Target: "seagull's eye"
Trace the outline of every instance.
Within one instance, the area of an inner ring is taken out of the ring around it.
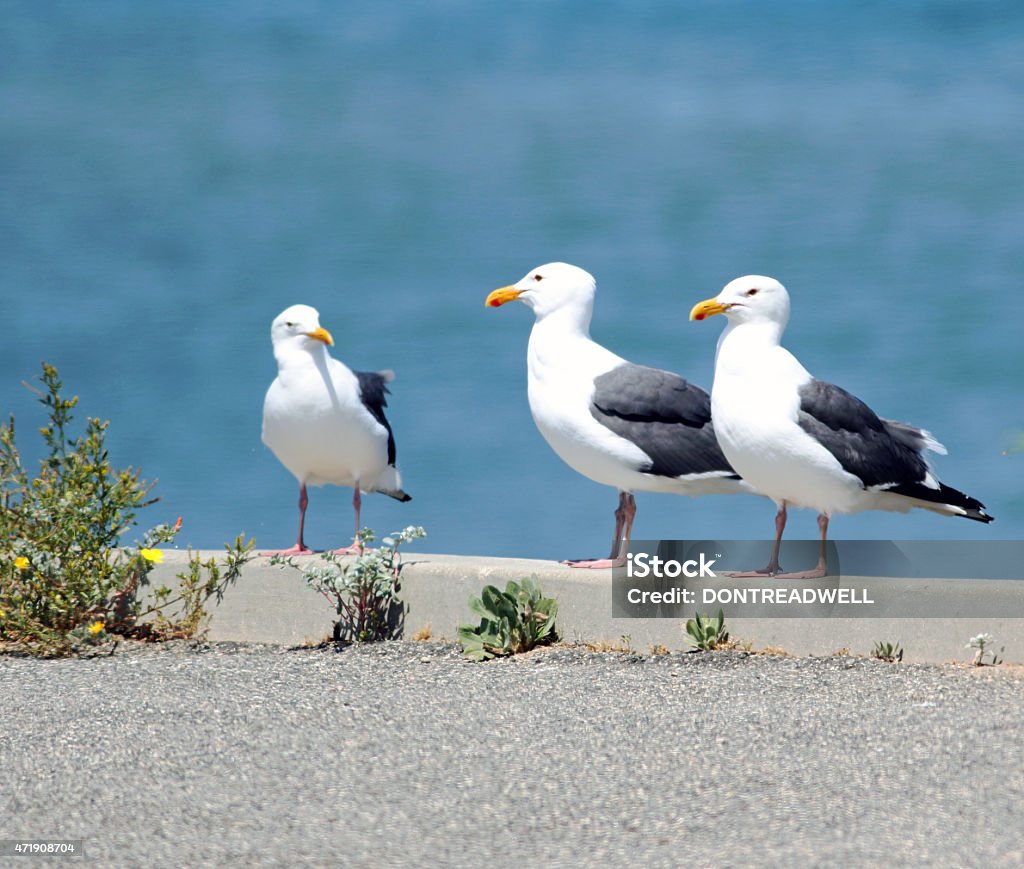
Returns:
[[[539,282],[543,279],[543,275],[542,275],[538,273],[534,275],[534,278],[535,282]]]
[[[755,296],[758,292],[758,288],[752,288],[747,291],[746,290],[745,296],[750,297]]]
[[[285,324],[288,328],[292,328],[296,325],[295,323],[291,321],[287,321]]]

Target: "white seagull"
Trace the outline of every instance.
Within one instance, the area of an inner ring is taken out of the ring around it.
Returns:
[[[607,568],[624,562],[636,511],[635,490],[692,495],[751,492],[726,461],[714,437],[708,393],[673,373],[633,364],[593,341],[589,334],[596,283],[590,273],[570,264],[552,263],[533,269],[519,283],[490,292],[485,304],[493,308],[517,299],[532,309],[536,319],[530,336],[527,356],[529,405],[536,425],[555,453],[573,469],[592,480],[618,489],[619,497],[612,548],[608,559],[565,562],[574,567]]]
[[[299,526],[296,546],[275,554],[310,554],[302,536],[307,503],[307,485],[320,486],[327,484],[353,487],[356,536],[360,529],[361,492],[381,492],[403,502],[412,500],[404,491],[397,468],[395,442],[391,427],[385,416],[387,385],[394,377],[393,371],[355,372],[330,355],[327,348],[335,343],[329,332],[320,326],[318,310],[306,305],[291,305],[272,322],[271,337],[279,373],[266,394],[263,410],[262,440],[299,482]],[[348,553],[357,551],[358,537],[352,546],[338,551]]]
[[[778,504],[775,541],[767,567],[755,574],[779,575],[779,548],[789,505],[817,509],[820,534],[819,562],[814,570],[786,575],[792,578],[816,578],[827,574],[826,537],[830,515],[875,509],[906,512],[915,507],[987,523],[992,521],[981,502],[938,481],[924,456],[925,449],[944,454],[947,450],[923,429],[879,418],[866,404],[839,387],[816,379],[779,343],[790,315],[790,299],[782,284],[768,276],[744,276],[728,283],[717,297],[694,305],[689,319],[698,320],[723,313],[729,321],[718,342],[711,405],[718,440],[726,457],[749,484]]]

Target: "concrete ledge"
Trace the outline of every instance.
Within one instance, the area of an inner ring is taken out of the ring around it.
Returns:
[[[641,652],[658,643],[673,649],[685,648],[679,619],[611,618],[611,571],[574,570],[550,561],[414,553],[405,553],[401,596],[405,605],[405,637],[429,625],[435,637],[455,638],[458,624],[476,621],[466,602],[487,583],[503,587],[508,580],[536,574],[546,595],[557,597],[559,604],[558,626],[564,640],[583,642],[615,642],[627,634],[632,647]],[[876,641],[900,642],[905,650],[904,660],[922,662],[968,661],[973,653],[964,647],[969,637],[985,631],[995,636],[1006,662],[1024,662],[1024,619],[1001,617],[959,617],[947,618],[730,618],[727,625],[733,638],[753,643],[754,648],[779,647],[794,655],[823,655],[845,648],[856,654],[869,654]],[[331,633],[334,613],[326,600],[306,585],[296,570],[270,565],[268,558],[257,558],[244,568],[239,582],[226,592],[223,602],[215,608],[208,638],[219,641],[261,642],[291,645],[321,641]],[[952,595],[993,596],[992,612],[1020,612],[1020,606],[1001,608],[998,601],[1024,596],[1024,583],[1011,580],[913,580],[930,594]],[[187,564],[187,553],[170,550],[151,576],[154,585],[176,586],[175,576]],[[205,551],[200,553],[204,559],[219,553]]]

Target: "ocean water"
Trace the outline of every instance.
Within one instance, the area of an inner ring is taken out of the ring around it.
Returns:
[[[599,280],[593,337],[633,361],[672,369],[709,388],[719,322],[689,323],[689,307],[741,273],[769,273],[788,285],[795,305],[786,343],[816,375],[848,387],[883,415],[928,427],[950,449],[934,463],[943,480],[983,500],[998,520],[991,527],[923,512],[836,517],[836,538],[1017,539],[1024,537],[1024,452],[1006,452],[1024,430],[1024,7],[1015,2],[755,2],[546,3],[141,2],[0,3],[0,413],[15,413],[27,456],[42,416],[22,381],[36,377],[41,359],[55,363],[86,414],[109,419],[112,458],[156,480],[161,501],[141,514],[144,524],[185,518],[180,542],[212,548],[244,531],[266,548],[294,542],[297,484],[260,443],[260,404],[275,373],[268,324],[290,303],[313,304],[337,340],[336,355],[355,368],[396,370],[390,411],[410,504],[367,496],[363,521],[381,532],[422,523],[428,551],[553,557],[605,555],[617,495],[575,474],[555,457],[532,425],[525,393],[525,348],[533,316],[521,305],[485,310],[485,294],[549,260],[566,260],[590,270]],[[751,497],[684,498],[640,493],[634,537],[765,538],[772,530],[772,505]],[[313,489],[306,538],[317,547],[340,545],[352,531],[349,489]],[[788,536],[814,536],[814,515],[793,514]]]

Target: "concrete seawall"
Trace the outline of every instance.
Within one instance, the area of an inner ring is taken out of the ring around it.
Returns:
[[[897,595],[924,595],[950,602],[940,610],[954,615],[930,618],[728,618],[727,626],[733,638],[753,644],[753,648],[777,647],[795,655],[825,655],[844,648],[855,654],[869,654],[876,641],[899,642],[905,650],[904,660],[923,662],[969,661],[973,653],[964,647],[970,637],[983,632],[993,634],[1006,662],[1024,662],[1024,619],[1009,616],[1021,614],[1024,582],[1015,580],[889,580],[873,577],[863,580],[874,585],[892,583]],[[406,552],[400,593],[405,606],[404,637],[430,626],[434,637],[455,638],[458,624],[477,621],[466,601],[489,583],[504,588],[506,581],[536,574],[545,595],[557,598],[559,606],[558,628],[566,642],[618,642],[626,635],[632,648],[643,652],[656,643],[675,649],[685,648],[679,618],[612,618],[611,571],[574,570],[550,561]],[[271,564],[268,558],[258,557],[248,564],[221,604],[213,608],[209,639],[294,645],[323,640],[330,633],[335,614],[326,600],[307,586],[296,570]],[[176,586],[175,575],[187,565],[186,552],[166,550],[164,562],[151,575],[153,585]],[[957,616],[957,600],[983,603],[989,617]],[[856,585],[858,577],[844,577],[845,584]],[[202,551],[203,559],[219,553]]]

